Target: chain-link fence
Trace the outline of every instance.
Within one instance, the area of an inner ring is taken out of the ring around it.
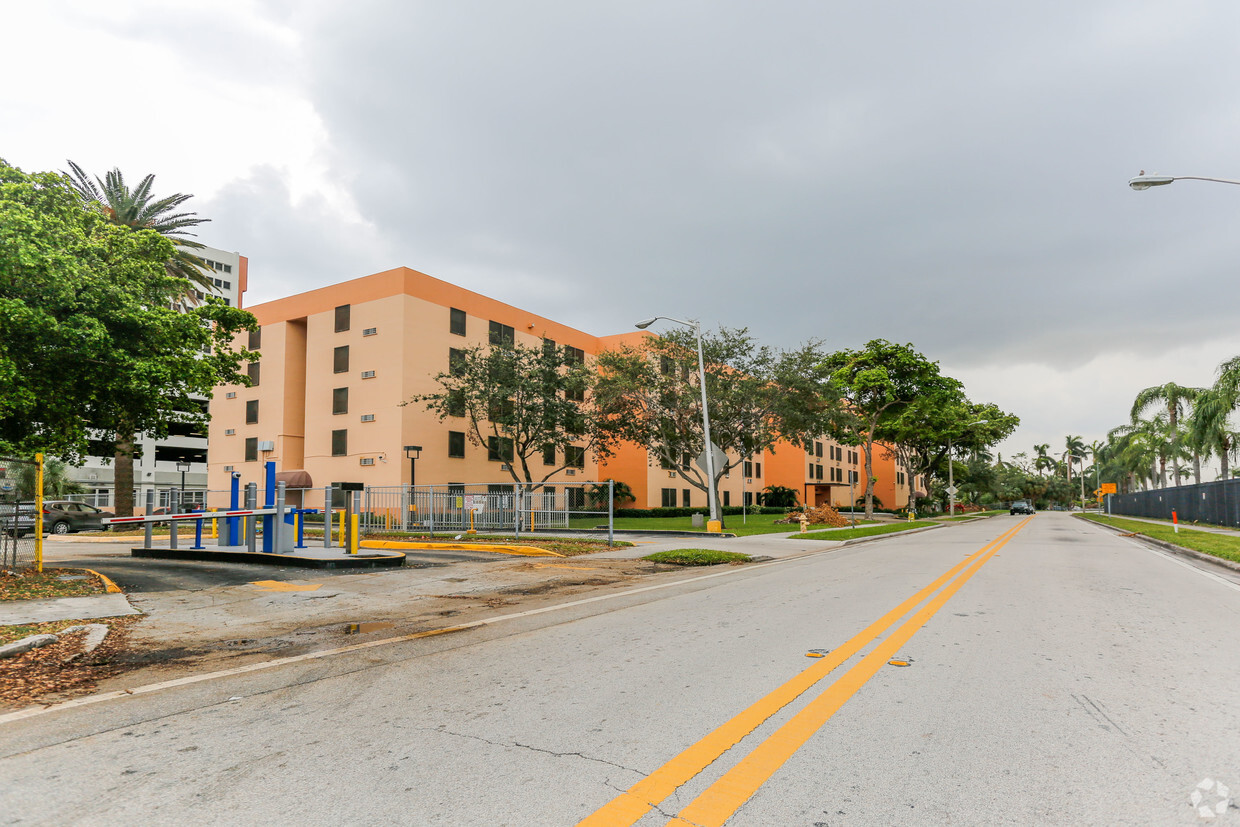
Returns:
[[[1171,520],[1173,509],[1181,522],[1198,522],[1221,526],[1240,527],[1240,477],[1218,481],[1109,496],[1110,512],[1116,515],[1126,515]]]
[[[37,455],[34,461],[0,457],[0,569],[15,569],[32,568],[42,571],[42,455]]]

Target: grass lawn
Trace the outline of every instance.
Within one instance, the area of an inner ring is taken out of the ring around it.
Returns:
[[[846,540],[885,534],[936,525],[935,521],[918,521],[893,523],[873,526],[822,531],[790,535],[790,539]]]
[[[703,566],[725,564],[739,565],[750,561],[750,556],[742,553],[705,549],[678,549],[654,553],[641,558],[652,562],[686,566]]]
[[[799,531],[799,524],[785,525],[774,525],[775,520],[783,519],[785,515],[775,514],[750,514],[743,523],[741,515],[727,516],[724,520],[723,532],[744,536],[773,533],[786,533]],[[614,524],[615,529],[642,531],[689,531],[706,533],[705,528],[695,528],[692,524],[692,517],[676,517],[639,518],[635,517],[617,518]],[[591,529],[597,526],[606,526],[605,514],[601,519],[594,517],[570,520],[570,528]],[[863,524],[864,520],[858,519],[858,525]],[[847,512],[843,515],[847,520]]]
[[[45,568],[41,574],[33,571],[12,574],[8,573],[0,574],[0,600],[44,599],[53,598],[87,596],[106,593],[106,588],[100,579],[80,569]]]
[[[1231,561],[1240,562],[1240,537],[1193,530],[1181,527],[1177,534],[1170,524],[1162,525],[1098,515],[1086,515],[1080,518],[1112,526],[1121,530],[1135,533]]]

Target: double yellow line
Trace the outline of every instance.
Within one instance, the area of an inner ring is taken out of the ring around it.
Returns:
[[[1031,516],[978,550],[848,641],[687,749],[603,807],[579,823],[579,827],[627,827],[638,820],[779,711],[865,647],[938,590],[944,589],[802,710],[678,813],[668,824],[690,824],[700,827],[724,824],[818,729],[882,667],[987,561],[1029,523]]]

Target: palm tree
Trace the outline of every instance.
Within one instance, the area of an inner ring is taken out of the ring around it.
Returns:
[[[1085,444],[1080,436],[1068,435],[1065,440],[1066,449],[1063,455],[1067,468],[1066,473],[1068,482],[1071,482],[1071,468],[1073,459],[1081,459],[1083,462],[1083,455],[1086,450]]]
[[[213,286],[210,269],[201,258],[189,251],[202,249],[206,246],[189,238],[195,235],[187,230],[209,221],[192,212],[173,212],[193,195],[179,193],[156,200],[152,199],[153,174],[147,174],[133,190],[127,186],[120,170],[114,169],[106,173],[103,179],[89,177],[81,167],[70,159],[68,163],[72,171],[68,176],[74,189],[84,202],[98,206],[112,223],[140,229],[151,229],[173,242],[177,249],[167,266],[168,274],[208,289]]]
[[[1168,418],[1169,430],[1176,445],[1180,443],[1179,419],[1202,389],[1180,386],[1174,383],[1168,383],[1160,386],[1153,386],[1140,391],[1134,400],[1130,415],[1134,421],[1144,414],[1150,408],[1156,406],[1165,408]],[[1179,462],[1179,452],[1173,447],[1171,453],[1174,482],[1176,486],[1181,485],[1181,476]]]
[[[166,266],[169,276],[186,280],[186,294],[191,293],[193,284],[211,290],[213,283],[205,262],[190,250],[202,249],[205,245],[191,239],[189,229],[209,221],[192,212],[174,212],[193,195],[179,193],[156,200],[151,195],[155,175],[147,174],[134,189],[129,189],[119,168],[109,171],[103,179],[92,178],[71,159],[68,163],[72,173],[66,176],[82,201],[101,210],[111,223],[139,229],[153,230],[174,243],[176,250]],[[131,430],[117,434],[114,462],[115,511],[118,516],[130,516],[133,511],[133,460],[135,434]]]
[[[1222,363],[1218,369],[1218,378],[1212,387],[1199,392],[1189,419],[1187,438],[1195,453],[1218,456],[1221,466],[1221,479],[1229,478],[1228,464],[1229,456],[1237,448],[1237,434],[1229,429],[1230,416],[1240,405],[1240,355]]]

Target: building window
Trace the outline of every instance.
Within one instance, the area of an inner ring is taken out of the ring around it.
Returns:
[[[350,330],[351,305],[346,305],[348,304],[335,307],[335,332],[342,332]]]
[[[753,477],[753,463],[747,460],[743,462],[743,476],[747,478]]]
[[[460,432],[450,431],[448,434],[448,456],[454,458],[463,458],[465,455],[465,432]]]
[[[257,437],[249,437],[245,439],[244,457],[244,461],[249,462],[257,461],[258,457],[257,442]]]
[[[450,308],[450,333],[462,336],[466,336],[466,315],[465,311],[455,308]]]
[[[261,346],[261,328],[250,330],[248,334],[248,342],[247,349],[252,350],[258,350]]]
[[[332,394],[332,411],[333,415],[348,414],[348,406],[349,390],[346,386],[345,388],[334,388]]]
[[[670,358],[666,356],[659,356],[660,366],[660,371],[661,375],[669,375],[672,370],[672,362]]]
[[[513,328],[492,320],[489,324],[489,341],[491,345],[506,346],[513,346],[515,342],[515,333]]]
[[[543,453],[543,463],[546,465],[556,465],[557,453],[555,446],[549,444],[543,446],[542,455]]]
[[[556,353],[557,343],[553,340],[545,338],[544,337],[542,345],[544,356],[554,358]]]
[[[347,429],[340,429],[331,431],[331,450],[332,456],[346,456],[348,452],[347,441]]]
[[[823,447],[821,442],[814,442],[814,456],[819,457],[823,457]]]
[[[451,376],[460,376],[464,375],[466,368],[464,351],[451,347],[449,350],[449,369],[448,371]]]
[[[824,469],[822,465],[816,465],[815,467],[816,475],[815,479],[820,480],[824,479]]]
[[[584,350],[566,345],[563,349],[563,361],[566,366],[572,366],[584,364],[585,358]]]
[[[488,439],[488,461],[512,462],[514,454],[513,446],[513,442],[510,438],[491,436]]]
[[[349,345],[335,347],[333,353],[333,373],[347,373],[349,370]]]
[[[254,424],[258,422],[259,400],[248,400],[246,403],[246,416],[245,420],[246,424]]]
[[[565,447],[565,463],[568,467],[581,468],[585,468],[585,448],[580,446],[574,446],[570,445]]]
[[[897,484],[902,485],[904,484],[904,476],[905,476],[903,472],[897,472]]]
[[[755,464],[755,472],[754,477],[762,477],[762,465],[760,461]]]
[[[723,493],[723,504],[726,508],[726,506],[730,506],[730,492],[726,490]]]
[[[682,489],[682,507],[688,508],[691,507],[691,493],[690,489]]]
[[[676,506],[676,490],[673,488],[663,488],[661,491],[661,506],[667,508]]]
[[[258,386],[260,383],[260,363],[256,362],[250,362],[247,366],[247,374],[252,386]]]
[[[463,390],[457,389],[448,392],[446,403],[446,408],[448,416],[460,417],[464,417],[466,414],[465,395]]]

